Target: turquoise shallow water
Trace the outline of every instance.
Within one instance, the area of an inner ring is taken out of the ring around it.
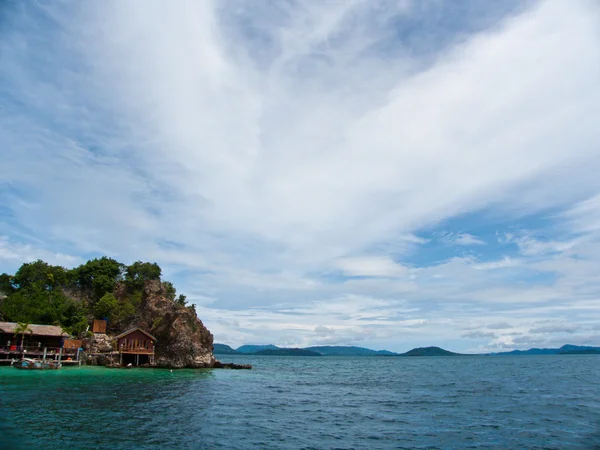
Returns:
[[[175,371],[143,369],[119,370],[93,367],[71,368],[45,372],[28,372],[0,366],[0,448],[86,449],[95,448],[186,449],[209,448],[457,448],[530,448],[581,449],[600,448],[600,356],[575,356],[408,358],[221,357],[223,361],[248,362],[255,366],[252,371],[210,370],[187,370]]]

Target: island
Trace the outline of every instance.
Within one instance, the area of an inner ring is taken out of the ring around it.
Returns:
[[[40,260],[22,265],[14,275],[0,274],[0,321],[5,324],[0,327],[0,359],[8,359],[15,355],[33,355],[42,353],[42,343],[50,342],[51,337],[42,333],[55,333],[53,348],[44,345],[44,357],[50,352],[60,352],[60,358],[76,348],[78,360],[89,364],[113,367],[132,366],[167,368],[251,368],[247,365],[225,364],[215,359],[213,352],[213,336],[196,314],[195,305],[187,303],[186,295],[177,295],[173,283],[162,279],[162,269],[155,263],[137,261],[128,266],[110,258],[104,257],[93,259],[71,270],[52,265]],[[67,357],[72,361],[75,353]]]
[[[452,352],[438,347],[426,347],[416,348],[404,353],[397,353],[386,350],[372,350],[367,348],[354,346],[314,346],[302,348],[293,348],[279,347],[272,344],[262,345],[244,345],[234,349],[228,345],[216,343],[214,346],[214,354],[233,354],[279,356],[346,356],[350,357],[363,356],[379,356],[390,357],[413,356],[461,356],[461,354]]]
[[[228,345],[216,343],[214,347],[214,354],[245,355],[292,356],[334,356],[339,357],[343,356],[350,357],[376,356],[383,357],[450,357],[463,356],[467,357],[478,356],[509,356],[532,355],[600,355],[600,347],[571,345],[567,344],[559,348],[534,348],[526,350],[515,350],[506,352],[486,353],[475,354],[471,353],[457,353],[436,346],[422,347],[415,348],[403,353],[398,353],[385,350],[374,350],[362,347],[352,346],[314,346],[302,348],[293,348],[279,347],[272,344],[262,345],[244,345],[235,349]]]

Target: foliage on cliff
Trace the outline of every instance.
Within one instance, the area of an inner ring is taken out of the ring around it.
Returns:
[[[144,282],[141,302],[131,323],[150,331],[157,338],[156,355],[156,364],[161,367],[184,368],[213,367],[215,360],[213,354],[213,336],[198,318],[194,306],[185,307],[180,301],[168,297],[173,286],[157,280]],[[126,291],[126,287],[122,285],[121,290]],[[120,292],[116,292],[119,297]]]
[[[182,308],[186,307],[185,296],[181,295],[176,299],[176,290],[172,283],[161,280],[161,268],[155,263],[137,261],[130,265],[125,265],[111,258],[104,257],[92,260],[72,269],[66,269],[60,266],[54,266],[40,260],[22,265],[14,275],[0,274],[0,319],[15,322],[60,325],[71,334],[80,335],[86,330],[93,318],[107,318],[109,331],[117,332],[134,323],[139,315],[146,285],[150,282],[158,283],[161,288],[160,292],[167,300]]]

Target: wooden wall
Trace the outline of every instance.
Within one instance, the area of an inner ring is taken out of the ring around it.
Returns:
[[[65,350],[82,348],[82,340],[66,339],[63,342],[63,347]]]
[[[122,351],[133,351],[144,350],[148,352],[154,352],[154,343],[147,335],[143,333],[138,330],[136,330],[123,337],[118,340],[118,349]]]
[[[93,323],[93,330],[91,330],[95,333],[106,333],[107,321],[105,320],[97,320],[95,319]]]

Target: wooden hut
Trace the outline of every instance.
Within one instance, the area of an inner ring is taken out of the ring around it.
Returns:
[[[0,364],[9,363],[14,359],[19,359],[26,356],[33,358],[41,358],[45,355],[57,356],[63,354],[63,340],[69,336],[60,326],[29,324],[24,333],[18,332],[19,327],[17,323],[9,322],[0,322]]]
[[[15,350],[21,348],[21,342],[25,349],[52,348],[61,348],[63,343],[63,339],[69,336],[60,326],[29,324],[25,333],[15,333],[18,327],[18,323],[8,322],[0,322],[0,347],[4,347]]]
[[[126,365],[130,363],[136,365],[149,363],[154,364],[154,350],[156,338],[147,332],[140,328],[136,327],[125,332],[115,337],[117,344],[117,348],[120,355],[120,363]]]

